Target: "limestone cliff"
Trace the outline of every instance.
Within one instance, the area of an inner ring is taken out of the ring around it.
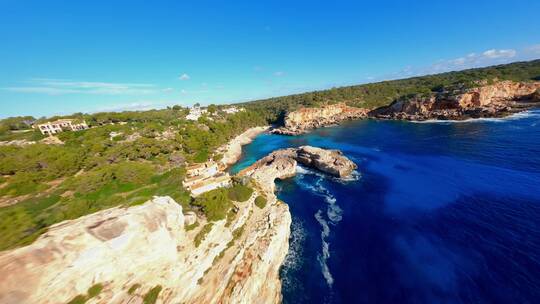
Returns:
[[[281,300],[281,284],[279,278],[279,269],[287,253],[291,218],[286,205],[277,201],[274,195],[268,195],[268,205],[263,209],[254,206],[255,193],[249,201],[238,204],[238,212],[235,220],[227,226],[225,220],[215,222],[211,230],[197,248],[192,240],[202,226],[187,232],[181,206],[168,197],[158,197],[140,206],[126,208],[114,208],[52,226],[49,231],[31,245],[0,253],[0,303],[66,303],[78,295],[84,295],[93,284],[102,284],[104,288],[99,295],[91,299],[86,303],[142,303],[142,299],[149,290],[158,285],[162,287],[157,303],[275,303]],[[242,226],[243,232],[233,241],[233,231],[239,231]],[[137,284],[141,284],[136,290],[128,291]]]
[[[343,121],[367,117],[368,110],[348,106],[343,103],[339,103],[316,108],[303,108],[289,113],[285,116],[284,123],[284,127],[273,130],[272,132],[277,134],[292,135],[301,134],[313,129],[325,126],[338,124]]]
[[[235,214],[227,220],[217,221],[208,226],[203,218],[198,218],[194,212],[183,212],[182,207],[169,197],[157,197],[139,206],[113,208],[51,226],[48,231],[31,245],[0,253],[0,303],[66,303],[78,296],[86,296],[87,303],[141,303],[151,289],[161,287],[157,303],[277,303],[281,301],[281,286],[279,271],[287,253],[290,234],[291,217],[287,205],[277,200],[274,194],[274,179],[294,176],[298,162],[335,176],[348,176],[357,166],[336,150],[328,150],[307,146],[303,147],[279,150],[260,160],[239,175],[251,177],[254,192],[248,201],[235,204]],[[89,288],[98,284],[104,288],[94,298],[87,295]],[[265,208],[256,207],[254,201],[260,194],[268,200]],[[205,228],[209,228],[207,233],[198,244],[195,240]],[[200,223],[198,227],[189,226],[196,220]]]
[[[419,97],[408,100],[398,100],[386,107],[380,108],[371,112],[370,116],[381,118],[414,120],[437,119],[459,119],[503,116],[526,109],[531,107],[540,105],[540,99],[537,92],[540,88],[540,82],[524,82],[500,81],[490,85],[484,85],[474,88],[462,91],[452,92],[442,92],[430,97]]]

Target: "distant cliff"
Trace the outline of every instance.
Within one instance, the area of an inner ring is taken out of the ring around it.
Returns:
[[[273,130],[273,134],[294,135],[302,134],[316,128],[338,124],[345,120],[369,118],[408,120],[425,120],[429,119],[450,120],[460,120],[469,118],[496,117],[504,116],[531,108],[540,106],[540,81],[530,82],[498,81],[492,84],[488,84],[484,81],[478,87],[457,89],[430,94],[426,96],[418,94],[411,97],[403,98],[395,101],[389,105],[370,110],[348,106],[342,103],[322,106],[317,108],[303,108],[286,114],[284,120],[284,126]]]
[[[363,118],[367,117],[368,111],[367,109],[352,107],[348,106],[343,103],[333,104],[315,108],[302,108],[296,111],[287,113],[284,120],[284,127],[273,130],[272,132],[276,134],[293,135],[301,134],[313,129],[330,125],[338,124],[343,121]]]
[[[411,99],[404,99],[395,101],[391,105],[377,109],[371,112],[370,116],[378,118],[413,120],[440,119],[442,120],[451,119],[460,119],[503,116],[520,111],[525,110],[531,107],[540,106],[539,89],[540,91],[540,82],[524,82],[501,81],[491,84],[485,84],[475,88],[467,89],[462,91],[442,92],[429,97],[415,97]]]

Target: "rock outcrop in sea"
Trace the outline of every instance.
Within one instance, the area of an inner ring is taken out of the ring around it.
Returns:
[[[336,177],[348,177],[357,168],[356,164],[343,155],[341,151],[337,150],[328,150],[310,146],[302,146],[297,148],[290,148],[278,150],[259,160],[249,167],[241,171],[238,175],[249,176],[261,182],[260,185],[266,187],[267,190],[273,192],[275,186],[274,181],[276,178],[281,179],[287,178],[295,175],[298,162],[307,167],[313,168]]]
[[[426,120],[430,119],[447,120],[461,120],[470,118],[493,117],[498,117],[505,116],[531,108],[531,107],[540,106],[540,82],[524,82],[500,81],[493,84],[485,84],[481,86],[469,89],[450,92],[442,92],[430,97],[417,97],[410,99],[397,100],[388,106],[380,108],[369,113],[371,117],[387,119],[416,120]]]
[[[284,127],[279,128],[272,130],[272,133],[286,135],[297,135],[305,133],[313,129],[321,127],[339,124],[343,121],[363,118],[367,117],[368,111],[367,109],[351,107],[343,103],[338,103],[316,108],[303,108],[286,114],[284,121]]]
[[[113,208],[53,225],[31,245],[6,251],[0,253],[0,303],[67,303],[78,296],[90,303],[142,303],[144,298],[153,291],[159,290],[158,303],[280,303],[282,298],[279,271],[288,251],[290,234],[291,216],[287,205],[277,199],[274,193],[274,179],[292,177],[296,172],[297,162],[340,178],[349,175],[357,166],[338,151],[305,146],[275,151],[244,170],[238,175],[250,177],[254,192],[248,201],[235,203],[235,215],[230,218],[210,223],[192,211],[185,212],[171,197],[157,197],[139,206]],[[254,204],[257,196],[265,196],[267,203],[262,209]],[[91,298],[88,289],[97,286],[103,288]],[[204,237],[196,241],[197,237],[204,228],[208,230]]]

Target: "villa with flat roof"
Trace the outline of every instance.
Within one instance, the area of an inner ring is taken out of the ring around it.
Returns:
[[[204,179],[198,183],[192,184],[189,188],[193,197],[195,197],[203,193],[222,187],[226,187],[230,185],[231,181],[231,177],[226,173],[222,173],[222,174],[212,177]]]
[[[231,182],[231,178],[228,173],[221,172],[218,166],[218,164],[212,161],[194,164],[187,167],[186,177],[182,183],[183,186],[190,191],[192,196],[195,197],[205,192],[219,188],[229,186]]]
[[[37,127],[43,135],[51,135],[59,133],[67,130],[72,131],[84,130],[89,128],[85,121],[77,123],[75,119],[60,119],[58,120],[41,124],[37,124]]]

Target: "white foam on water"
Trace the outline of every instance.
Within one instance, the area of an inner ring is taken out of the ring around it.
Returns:
[[[334,280],[329,268],[327,262],[330,257],[329,243],[327,239],[329,237],[331,230],[331,225],[334,226],[338,224],[342,219],[343,210],[339,206],[336,199],[328,189],[324,187],[323,182],[326,177],[326,175],[307,169],[303,168],[298,172],[302,172],[298,175],[297,184],[303,188],[309,190],[316,195],[322,197],[327,204],[326,213],[326,219],[324,216],[324,211],[319,209],[315,216],[317,221],[321,226],[321,253],[317,256],[321,269],[323,275],[329,287],[332,287]],[[318,176],[317,180],[312,184],[304,181],[305,174],[312,174]],[[353,176],[354,180],[358,179],[360,174],[357,172]],[[338,181],[342,179],[332,179]]]
[[[327,262],[330,256],[329,248],[329,244],[326,240],[330,233],[330,228],[327,221],[323,218],[321,209],[315,215],[316,219],[322,227],[321,235],[322,247],[322,252],[318,256],[318,260],[321,267],[322,273],[328,285],[331,287],[333,283],[333,278],[330,272]]]
[[[420,121],[409,121],[415,123],[428,123],[445,124],[460,123],[483,122],[504,122],[521,119],[535,117],[540,117],[540,112],[537,110],[531,110],[515,113],[506,117],[492,118],[472,118],[461,120],[442,120],[432,119]]]

